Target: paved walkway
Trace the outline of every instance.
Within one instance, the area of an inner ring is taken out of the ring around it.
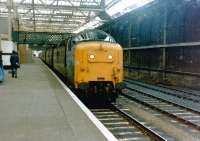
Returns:
[[[60,84],[55,78],[48,70],[40,60],[34,60],[33,64],[22,65],[18,73],[19,74],[18,79],[12,78],[10,74],[6,74],[6,80],[2,83],[0,83],[0,141],[106,141],[105,137],[101,133],[89,119],[72,99],[64,90]]]

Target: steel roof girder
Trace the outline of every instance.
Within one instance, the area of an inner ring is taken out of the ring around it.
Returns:
[[[77,11],[77,9],[83,11],[104,11],[104,9],[100,6],[80,6],[60,5],[56,6],[58,5],[38,4],[34,4],[35,9],[64,9],[73,10]],[[32,6],[32,3],[21,3],[23,4],[16,3],[17,8],[28,9],[32,8],[33,4]],[[6,6],[6,2],[0,2],[1,7],[2,6]]]

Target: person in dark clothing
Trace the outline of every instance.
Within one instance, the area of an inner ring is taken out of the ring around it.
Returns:
[[[12,74],[13,79],[14,77],[17,78],[17,69],[19,66],[19,58],[17,52],[13,51],[11,56],[10,59]]]
[[[0,65],[3,65],[2,55],[2,51],[0,49]]]
[[[1,83],[4,79],[4,73],[3,64],[2,55],[2,51],[0,49],[0,81]]]

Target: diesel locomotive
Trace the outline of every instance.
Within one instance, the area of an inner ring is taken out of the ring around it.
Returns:
[[[42,52],[42,60],[47,64],[53,68],[57,72],[58,72],[71,83],[76,90],[79,90],[83,93],[80,93],[81,97],[86,97],[89,95],[94,95],[98,96],[105,98],[110,101],[115,101],[118,95],[124,87],[123,82],[123,51],[121,46],[117,43],[115,41],[110,35],[100,30],[87,30],[74,35],[62,41],[58,46],[53,48],[49,48]]]

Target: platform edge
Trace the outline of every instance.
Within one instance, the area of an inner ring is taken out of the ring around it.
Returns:
[[[108,141],[118,141],[118,139],[103,125],[94,115],[87,107],[83,104],[71,90],[66,86],[54,72],[45,64],[41,61],[48,70],[58,81],[64,89],[72,98],[78,105],[81,109],[92,122],[99,130],[105,137]]]

